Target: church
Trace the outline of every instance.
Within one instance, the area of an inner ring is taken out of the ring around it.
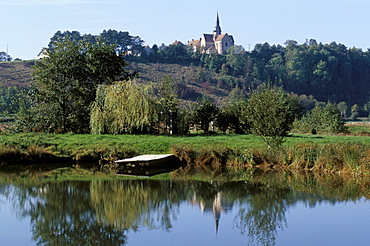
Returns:
[[[221,33],[221,29],[220,25],[219,16],[217,12],[216,21],[216,26],[215,26],[212,34],[203,34],[201,38],[199,40],[195,40],[189,41],[188,45],[192,47],[193,47],[194,52],[198,51],[198,52],[210,54],[222,54],[226,53],[227,49],[234,45],[234,40],[233,36],[226,33],[224,34]]]

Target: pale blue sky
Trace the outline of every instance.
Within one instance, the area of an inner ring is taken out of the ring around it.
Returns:
[[[370,0],[229,0],[192,0],[180,1],[158,0],[48,0],[0,0],[0,51],[6,51],[8,45],[9,54],[14,58],[31,59],[35,57],[41,49],[48,44],[50,39],[56,31],[75,30],[84,33],[100,34],[104,29],[114,29],[120,31],[128,31],[132,35],[138,35],[149,45],[165,43],[167,45],[178,39],[185,43],[192,39],[199,39],[202,33],[211,33],[215,24],[216,12],[219,11],[222,33],[233,34],[236,44],[244,46],[248,50],[258,43],[282,44],[289,39],[302,43],[307,39],[315,38],[318,42],[327,43],[334,41],[350,47],[354,46],[365,50],[370,47],[369,17],[370,9]]]

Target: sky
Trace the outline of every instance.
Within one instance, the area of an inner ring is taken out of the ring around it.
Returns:
[[[324,44],[334,42],[343,44],[350,48],[355,47],[366,51],[370,46],[369,16],[370,6],[370,0],[213,0],[189,0],[181,1],[157,0],[0,0],[0,51],[7,51],[12,58],[31,59],[35,58],[42,48],[47,46],[52,36],[58,31],[78,31],[82,34],[99,34],[104,30],[113,29],[119,31],[128,31],[131,35],[139,36],[145,41],[145,45],[162,44],[168,45],[177,40],[186,43],[190,40],[200,38],[203,33],[212,33],[216,20],[216,13],[219,13],[222,33],[227,33],[234,36],[235,44],[241,45],[247,50],[253,49],[256,44],[267,42],[271,45],[276,44],[284,45],[286,40],[295,40],[300,44],[312,38]]]

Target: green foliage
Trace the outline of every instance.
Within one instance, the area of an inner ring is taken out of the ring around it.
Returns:
[[[24,113],[20,115],[21,117],[20,121],[26,129],[31,130],[54,132],[89,132],[89,127],[90,105],[93,101],[95,97],[97,87],[101,84],[110,84],[119,76],[126,78],[131,77],[125,70],[126,62],[115,54],[114,47],[99,39],[93,44],[81,41],[77,42],[67,39],[54,42],[53,49],[47,50],[47,56],[35,63],[33,74],[32,89],[30,93],[30,101],[31,107]]]
[[[340,112],[341,116],[344,118],[345,118],[347,114],[347,110],[348,108],[346,103],[345,102],[342,102],[338,103],[337,107]]]
[[[313,131],[321,133],[337,133],[346,131],[342,117],[337,105],[330,102],[326,104],[322,103],[317,103],[314,109],[310,111],[299,120],[295,122],[294,127],[302,131],[309,132]]]
[[[177,129],[177,133],[183,136],[189,133],[191,122],[192,121],[191,116],[190,107],[181,107],[183,108],[179,108],[177,112],[177,116],[175,119],[175,124]]]
[[[143,50],[143,45],[142,47],[144,41],[138,36],[134,36],[130,35],[128,31],[119,31],[110,29],[108,30],[103,30],[102,34],[96,35],[86,34],[82,35],[77,31],[68,31],[60,32],[62,31],[57,31],[50,40],[48,47],[52,50],[57,47],[59,42],[63,42],[69,40],[78,43],[82,41],[90,44],[94,44],[100,40],[98,39],[103,39],[106,43],[113,46],[116,52],[125,55],[129,51],[134,55],[140,54]]]
[[[221,74],[241,77],[249,82],[243,86],[253,89],[263,81],[269,81],[274,85],[281,86],[287,91],[299,94],[313,95],[313,97],[320,101],[345,102],[348,104],[360,103],[362,104],[367,103],[369,96],[369,90],[370,66],[369,51],[364,51],[354,48],[349,49],[342,44],[338,44],[334,42],[327,44],[317,43],[315,39],[299,45],[296,41],[288,40],[283,48],[281,45],[257,44],[251,52],[244,52],[241,47],[235,46],[229,49],[226,55],[202,54],[201,59],[201,63],[203,67],[211,71],[215,71]]]
[[[203,67],[210,71],[219,72],[221,71],[223,64],[227,63],[226,62],[226,58],[224,55],[212,54],[202,54],[200,58],[201,63]],[[225,67],[224,69],[226,69]]]
[[[251,125],[252,134],[253,133],[261,137],[268,146],[273,148],[281,146],[283,140],[288,134],[292,127],[292,124],[295,118],[299,116],[302,109],[297,99],[287,94],[280,88],[277,89],[264,86],[253,93],[249,99],[247,109],[247,118]]]
[[[12,59],[12,57],[5,52],[3,51],[1,51],[0,54],[0,61],[2,62],[6,61],[5,62],[13,60]]]
[[[21,88],[22,87],[12,86],[7,87],[5,86],[0,86],[0,114],[15,114],[19,112],[21,105],[23,97],[24,97],[25,89]]]
[[[237,88],[232,91],[224,104],[219,111],[216,118],[216,125],[222,132],[226,133],[228,130],[239,134],[241,133],[245,133],[249,132],[249,124],[246,116],[247,100],[241,89]]]
[[[228,70],[230,75],[236,76],[240,76],[245,74],[246,65],[247,61],[247,57],[245,55],[244,48],[241,46],[236,46],[238,45],[230,47],[227,51],[226,58],[226,64],[230,69]]]
[[[166,128],[168,128],[172,131],[177,132],[177,123],[181,123],[175,119],[182,116],[178,114],[179,100],[176,93],[177,89],[174,85],[173,81],[171,77],[167,76],[158,84],[157,89],[156,101],[157,107],[157,111],[160,112],[159,119],[158,123]]]
[[[204,134],[208,134],[209,132],[210,123],[215,120],[218,112],[219,111],[215,104],[209,99],[205,97],[203,97],[199,99],[198,100],[194,105],[192,110],[193,114],[193,123],[195,124],[199,124],[204,133]]]
[[[172,60],[181,59],[190,58],[190,57],[187,51],[186,46],[179,44],[172,44],[170,45],[163,48],[165,49],[160,50],[159,55],[163,58],[168,60]]]
[[[176,89],[170,77],[166,77],[161,83],[156,86],[151,83],[145,85],[139,84],[134,80],[118,82],[112,85],[101,85],[98,89],[96,99],[93,104],[92,109],[90,125],[93,133],[97,134],[106,133],[116,134],[128,132],[131,133],[150,133],[157,132],[178,133],[178,123],[182,128],[182,133],[187,132],[186,126],[182,125],[190,120],[180,117],[188,117],[178,110],[179,101],[176,93]]]
[[[144,86],[136,84],[135,80],[128,80],[130,81],[118,82],[112,85],[102,85],[98,87],[96,99],[92,106],[90,126],[93,134],[100,134],[104,133],[117,134],[127,132],[133,133],[137,130],[143,131],[145,130],[150,131],[155,122],[158,120],[158,108],[154,93],[154,89],[152,84]]]

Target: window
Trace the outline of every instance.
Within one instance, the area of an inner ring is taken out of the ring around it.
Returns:
[[[228,42],[225,42],[225,46],[227,47],[228,46]]]

